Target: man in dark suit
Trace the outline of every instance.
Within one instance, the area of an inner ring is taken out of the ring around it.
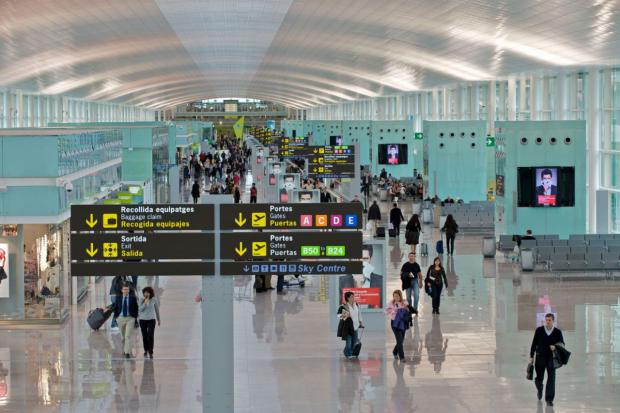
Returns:
[[[138,305],[136,296],[134,294],[130,294],[130,286],[128,282],[122,286],[122,294],[116,296],[113,304],[114,308],[114,315],[117,320],[121,334],[123,346],[123,353],[126,359],[131,357],[131,339],[138,316]]]
[[[394,203],[392,208],[390,212],[390,223],[393,225],[395,232],[396,237],[399,237],[400,233],[400,225],[403,220],[404,222],[404,217],[400,208],[399,209],[396,203]]]
[[[553,174],[551,170],[546,168],[541,171],[541,181],[543,185],[537,186],[537,195],[557,195],[557,186],[552,184]]]

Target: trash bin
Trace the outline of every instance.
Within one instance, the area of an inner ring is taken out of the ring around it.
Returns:
[[[422,209],[422,205],[423,204],[414,202],[412,205],[412,214],[415,214],[420,215]]]
[[[380,189],[379,192],[379,200],[382,201],[387,201],[388,199],[388,191],[385,189]]]
[[[427,208],[428,209],[423,209],[423,222],[424,224],[428,224],[432,223],[432,215],[431,210]]]
[[[487,258],[491,258],[495,257],[496,249],[495,238],[493,237],[484,237],[482,241],[482,251],[483,257]]]
[[[532,249],[526,248],[525,249],[521,249],[520,253],[520,257],[521,267],[522,271],[533,271],[535,263],[534,258],[534,252]]]

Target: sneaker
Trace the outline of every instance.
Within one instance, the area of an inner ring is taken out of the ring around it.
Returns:
[[[548,401],[546,402],[547,406],[553,406],[553,401]]]
[[[117,326],[113,326],[112,328],[111,326],[111,331],[114,332],[119,332],[119,327]]]

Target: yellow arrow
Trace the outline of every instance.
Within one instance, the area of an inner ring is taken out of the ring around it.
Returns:
[[[239,242],[239,247],[237,248],[235,248],[235,252],[240,256],[242,256],[247,252],[247,248],[244,248],[242,242]]]
[[[91,213],[89,217],[90,218],[86,220],[86,224],[91,228],[93,228],[97,225],[98,221],[99,220],[94,219],[94,217],[92,213]]]
[[[91,257],[92,257],[97,254],[98,250],[99,249],[95,249],[93,243],[90,243],[90,248],[88,249],[86,249],[86,253]]]
[[[240,212],[238,216],[239,217],[234,219],[235,223],[240,227],[242,227],[247,221],[248,220],[244,219],[242,213]]]

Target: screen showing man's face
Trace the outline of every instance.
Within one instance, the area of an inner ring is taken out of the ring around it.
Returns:
[[[272,169],[274,174],[276,174],[280,172],[281,168],[281,164],[277,163],[276,163],[272,165]]]
[[[547,190],[551,187],[552,183],[552,175],[550,174],[544,174],[542,177],[542,184],[545,189],[546,190]]]
[[[398,163],[398,148],[395,146],[390,146],[388,149],[388,163],[393,165],[397,165]]]
[[[299,201],[303,203],[308,203],[312,201],[312,194],[310,193],[300,193],[299,196]]]
[[[295,185],[295,181],[294,176],[285,176],[284,179],[284,188],[289,189],[294,189]]]

